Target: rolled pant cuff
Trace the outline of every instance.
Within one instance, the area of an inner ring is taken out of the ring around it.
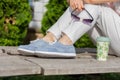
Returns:
[[[62,36],[60,35],[59,35],[54,31],[50,29],[46,31],[46,33],[50,32],[51,33],[54,35],[57,40]]]

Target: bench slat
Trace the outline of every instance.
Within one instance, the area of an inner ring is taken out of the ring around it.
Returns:
[[[110,57],[109,58],[107,61],[97,61],[95,58],[91,57],[81,57],[83,58],[71,59],[38,59],[40,58],[36,59],[37,58],[33,59],[28,59],[34,62],[35,63],[40,65],[42,69],[42,74],[45,75],[66,75],[70,74],[68,75],[79,74],[88,74],[103,73],[119,72],[120,72],[120,58]]]
[[[37,74],[41,74],[41,68],[38,66],[34,64],[19,57],[15,56],[0,56],[0,76],[3,76],[1,77],[5,76],[9,76],[24,75]]]

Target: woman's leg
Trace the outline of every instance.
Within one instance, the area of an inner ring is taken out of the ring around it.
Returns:
[[[60,19],[47,31],[51,33],[49,33],[43,38],[45,41],[49,41],[49,42],[53,41],[53,37],[54,37],[55,40],[54,34],[57,38],[57,39],[61,37],[61,34],[62,34],[62,38],[60,40],[60,42],[67,45],[72,44],[85,33],[91,28],[93,28],[90,26],[93,26],[95,23],[99,14],[98,7],[99,9],[99,6],[93,5],[85,4],[85,8],[87,9],[94,19],[91,25],[89,25],[83,23],[79,21],[74,21],[74,19],[75,18],[71,17],[71,10],[69,7],[67,10],[60,18]],[[76,15],[82,19],[91,19],[90,15],[84,10],[81,12],[79,13],[81,14]],[[63,34],[61,33],[63,32]],[[51,34],[52,36],[50,36]],[[52,39],[50,39],[51,37]]]
[[[57,21],[54,25],[47,30],[47,35],[45,36],[45,40],[46,38],[55,37],[53,38],[59,39],[61,36],[61,31],[65,29],[67,27],[68,27],[71,22],[72,18],[71,15],[71,11],[72,11],[70,7],[64,12],[64,13]]]
[[[94,44],[95,46],[97,42],[97,40],[96,42],[97,37],[103,36],[102,33],[99,28],[95,25],[92,29],[90,29],[87,33]]]
[[[110,46],[110,54],[114,54],[118,56],[120,56],[120,45],[119,47],[120,43],[119,40],[120,42],[120,16],[117,14],[111,9],[103,6],[101,10],[101,14],[98,20],[97,21],[96,25],[98,26],[89,31],[89,34],[93,41],[94,42],[96,43],[96,38],[100,36],[105,36],[109,37],[111,41]]]
[[[92,29],[88,32],[91,32],[89,33],[92,38],[92,39],[94,42],[95,44],[96,42],[96,38],[100,36],[105,36],[109,37],[111,41],[110,48],[110,54],[114,54],[113,53],[118,56],[120,56],[120,41],[119,43],[120,39],[120,26],[119,28],[120,24],[120,16],[117,14],[110,8],[102,6],[101,6],[97,9],[100,10],[99,18],[97,18],[97,24],[95,25],[99,26]],[[79,28],[78,25],[80,26],[82,23],[81,24],[75,23],[71,26],[71,29],[69,26],[66,30],[65,28],[65,32],[63,31],[73,42],[73,43],[82,35],[90,29],[91,28],[86,27],[88,26],[83,25],[84,27]],[[78,29],[76,29],[76,30],[72,27],[73,26]],[[63,39],[64,41],[64,38]]]
[[[62,30],[63,33],[67,35],[72,42],[73,45],[83,34],[84,34],[89,30],[92,28],[93,28],[93,26],[96,22],[96,21],[98,18],[100,12],[99,11],[100,8],[99,7],[101,6],[97,5],[99,6],[95,5],[87,4],[86,3],[85,8],[91,15],[94,19],[92,23],[89,25],[84,23],[80,21],[75,21],[70,25],[68,25],[70,26],[65,28],[67,29]],[[91,19],[90,15],[85,11],[82,11],[78,16],[83,19]],[[64,37],[60,39],[61,43],[63,39],[64,41]]]
[[[88,31],[88,34],[90,38],[96,47],[97,44],[97,40],[96,42],[97,37],[104,36],[101,31],[96,24],[92,29]],[[111,48],[110,46],[109,53],[110,54],[114,55],[116,54],[112,54],[114,53],[112,49]]]

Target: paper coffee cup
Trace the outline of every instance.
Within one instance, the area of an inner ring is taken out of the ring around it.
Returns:
[[[97,60],[102,61],[106,61],[108,56],[109,49],[110,39],[107,37],[98,37],[97,40]]]

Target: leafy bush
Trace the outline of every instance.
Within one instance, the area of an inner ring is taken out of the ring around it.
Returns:
[[[16,46],[22,43],[22,41],[25,35],[27,26],[28,26],[28,22],[29,22],[31,17],[30,12],[30,8],[28,4],[27,0],[0,0],[0,45],[9,46],[7,45],[12,46]]]
[[[64,12],[68,6],[66,0],[50,0],[48,5],[46,5],[47,9],[48,9],[46,13],[43,18],[42,23],[42,31],[44,32],[53,25]],[[91,41],[88,36],[89,35],[84,35],[81,39],[76,42],[75,45],[77,47],[94,47]]]

